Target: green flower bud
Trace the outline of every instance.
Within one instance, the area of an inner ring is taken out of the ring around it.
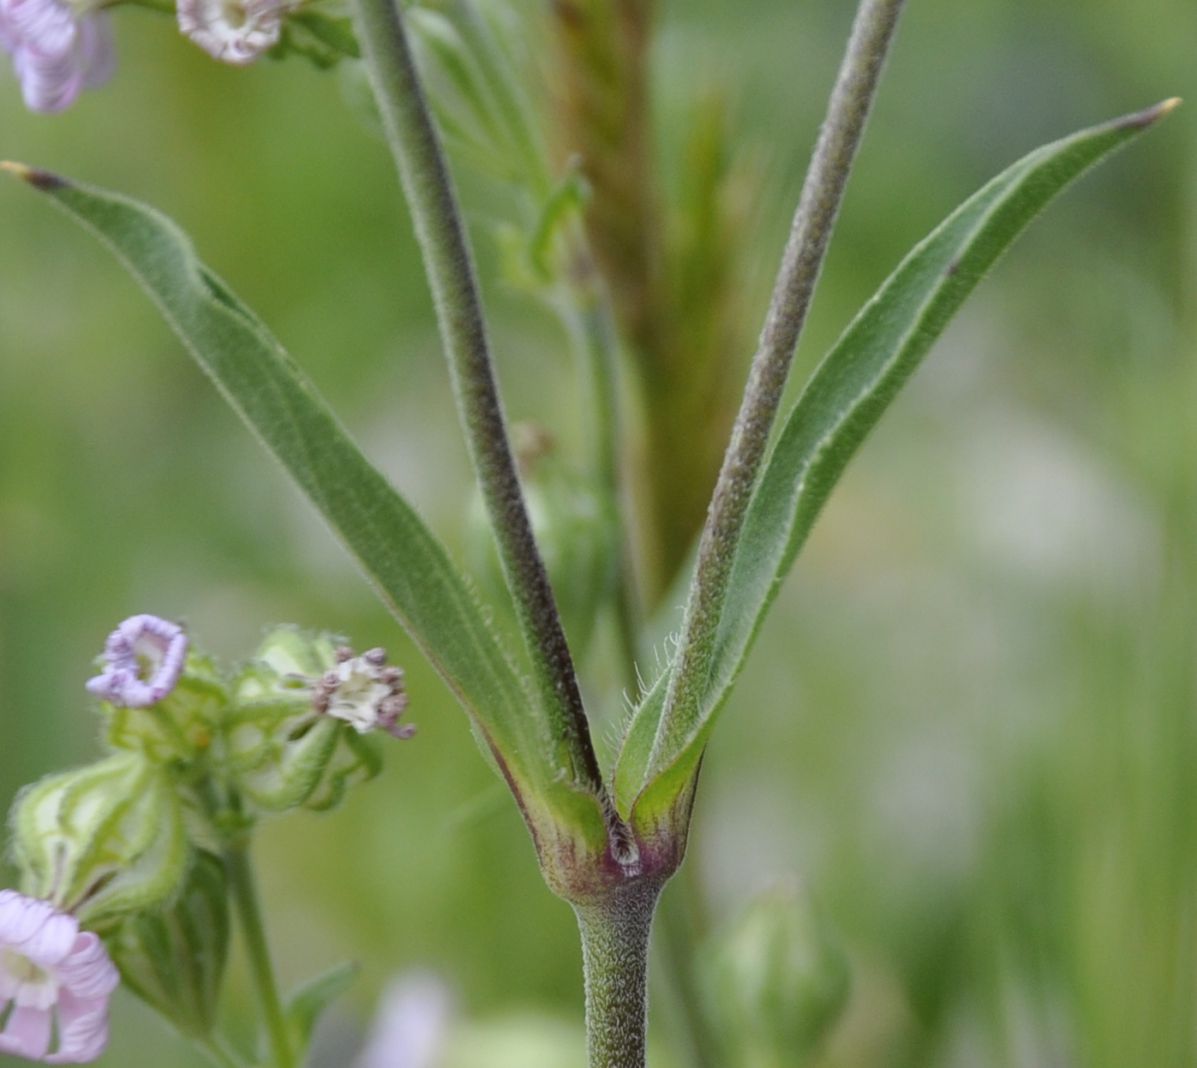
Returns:
[[[184,876],[189,849],[181,802],[174,784],[164,770],[134,753],[119,753],[97,763],[45,778],[26,789],[17,799],[12,812],[13,850],[27,892],[73,914],[91,929],[129,913],[158,906],[176,893]]]
[[[285,626],[270,633],[254,660],[247,664],[233,682],[233,706],[225,721],[224,734],[226,763],[241,794],[262,812],[277,812],[299,807],[322,810],[338,804],[349,784],[373,777],[382,761],[368,733],[379,729],[399,738],[409,738],[414,729],[398,721],[406,707],[402,670],[387,664],[382,649],[356,656],[330,635],[313,635]]]
[[[738,1068],[791,1068],[806,1063],[836,1022],[846,1002],[851,980],[845,952],[807,896],[796,888],[779,888],[755,900],[733,923],[706,946],[702,955],[701,978],[709,1015],[725,1048],[725,1063]]]
[[[529,517],[541,552],[571,647],[581,654],[589,645],[598,616],[612,594],[615,561],[612,516],[593,486],[555,455],[555,444],[545,431],[524,424],[514,429]],[[484,596],[496,604],[510,603],[486,513],[480,496],[473,497],[467,521],[467,554]]]
[[[206,754],[217,734],[229,700],[218,666],[212,657],[192,651],[188,654],[180,678],[167,697],[149,707],[123,707],[105,702],[102,707],[107,719],[106,742],[114,749],[140,753],[153,763],[191,763]]]
[[[196,850],[180,891],[174,901],[158,909],[137,913],[125,919],[105,941],[125,983],[141,998],[169,1019],[185,1035],[202,1038],[212,1033],[228,951],[230,928],[227,887],[223,862],[213,854]]]

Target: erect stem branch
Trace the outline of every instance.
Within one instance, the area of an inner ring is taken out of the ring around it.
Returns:
[[[612,309],[583,228],[573,226],[568,236],[569,282],[566,293],[559,302],[559,314],[574,337],[589,407],[591,467],[603,498],[609,523],[610,551],[614,561],[614,604],[621,679],[630,692],[636,687],[637,637],[637,597],[628,534],[624,524],[623,484],[620,459],[619,343]]]
[[[676,662],[650,766],[668,758],[696,722],[729,582],[732,564],[748,506],[763,461],[796,346],[804,324],[848,178],[904,0],[862,0],[808,172],[732,436],[715,489],[700,542],[695,575],[685,613]]]
[[[225,868],[241,927],[255,987],[260,1001],[270,1045],[273,1068],[294,1068],[295,1063],[290,1038],[269,952],[247,846],[235,845],[225,851]]]
[[[656,880],[641,880],[625,884],[600,901],[574,905],[581,935],[584,965],[589,1062],[590,1068],[644,1068],[646,1052],[648,947],[652,921],[661,886]]]
[[[451,178],[406,35],[404,17],[395,0],[353,0],[358,30],[375,94],[413,219],[437,309],[438,319],[449,362],[459,414],[496,539],[506,580],[512,594],[537,684],[569,774],[602,798],[605,794],[572,661],[546,571],[534,539],[507,434],[472,257]]]

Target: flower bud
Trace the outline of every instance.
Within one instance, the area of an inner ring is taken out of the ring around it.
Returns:
[[[278,628],[269,635],[255,658],[244,667],[232,685],[233,704],[225,723],[225,752],[239,789],[248,800],[264,811],[282,811],[298,806],[322,810],[337,805],[351,781],[368,779],[378,771],[381,759],[366,734],[380,729],[397,738],[409,738],[415,729],[399,722],[407,703],[402,669],[387,664],[384,651],[376,648],[358,657],[331,636],[306,634],[294,628]]]
[[[106,742],[114,749],[140,753],[155,764],[192,763],[208,752],[227,708],[229,697],[215,661],[209,656],[192,651],[187,657],[177,685],[165,699],[147,708],[127,708],[106,704],[102,706],[107,715]]]
[[[17,797],[12,816],[14,854],[28,893],[73,914],[92,928],[136,910],[154,908],[176,893],[185,871],[189,847],[179,797],[167,773],[135,754],[119,753],[100,762],[42,779]]]
[[[86,689],[103,700],[102,709],[107,719],[106,741],[112,748],[139,753],[155,764],[190,763],[208,751],[229,698],[214,660],[193,650],[181,626],[145,613],[123,621],[109,637],[101,662],[101,674],[88,681]]]
[[[196,850],[177,898],[162,907],[128,916],[107,940],[108,948],[126,983],[136,994],[170,1020],[183,1034],[202,1038],[212,1032],[228,951],[230,928],[227,887],[223,862],[210,852]]]
[[[727,928],[704,948],[701,977],[710,1017],[725,1048],[725,1063],[736,1068],[773,1068],[805,1064],[834,1025],[846,1002],[850,984],[848,964],[843,949],[806,895],[796,888],[779,888],[758,898]]]

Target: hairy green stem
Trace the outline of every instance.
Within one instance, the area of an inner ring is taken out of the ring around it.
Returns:
[[[411,212],[433,295],[451,372],[458,409],[537,682],[567,774],[602,798],[605,793],[571,656],[542,559],[533,536],[514,461],[493,366],[473,259],[438,133],[433,122],[406,33],[405,17],[394,0],[353,0],[357,26],[373,88]]]
[[[737,419],[718,479],[699,546],[695,577],[687,604],[677,658],[649,766],[656,766],[681,744],[696,719],[728,589],[732,562],[790,369],[857,150],[904,0],[862,0],[805,182]]]
[[[589,1068],[644,1068],[646,1052],[648,949],[653,917],[662,883],[647,879],[626,883],[597,901],[574,905],[581,935],[584,965]]]
[[[225,869],[244,939],[251,972],[265,1021],[274,1068],[296,1068],[291,1041],[269,951],[247,845],[229,846],[224,855]]]

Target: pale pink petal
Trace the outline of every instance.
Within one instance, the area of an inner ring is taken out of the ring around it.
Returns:
[[[70,955],[54,969],[62,984],[74,995],[82,999],[107,998],[119,984],[119,975],[99,937],[91,932],[82,932],[78,936]]]
[[[182,627],[147,613],[125,619],[110,635],[105,646],[105,663],[103,673],[86,682],[86,688],[95,695],[114,704],[129,708],[147,707],[164,699],[174,690],[184,669],[189,641]],[[143,656],[150,663],[149,678],[141,678]]]
[[[52,1030],[52,1015],[48,1010],[16,1006],[12,1011],[4,1030],[0,1035],[0,1052],[12,1053],[30,1059],[43,1059],[48,1051]]]
[[[46,973],[42,979],[18,982],[16,991],[12,998],[15,1005],[26,1008],[41,1010],[52,1010],[58,999],[58,985],[52,974]]]
[[[107,996],[91,999],[77,997],[65,988],[60,994],[59,1005],[59,1038],[57,1051],[43,1058],[47,1063],[58,1064],[86,1063],[94,1060],[102,1054],[108,1041]]]
[[[2,891],[0,895],[0,943],[9,946],[41,967],[53,967],[71,952],[78,934],[78,923],[73,917],[56,911],[49,903],[29,898],[11,891]]]
[[[48,968],[56,966],[70,953],[78,935],[78,924],[74,917],[66,914],[54,913],[41,927],[34,936],[21,943],[14,943],[14,947],[39,967]]]
[[[0,892],[0,1019],[5,1023],[0,1035],[0,1052],[53,1063],[82,1063],[96,1059],[108,1043],[107,1001],[119,982],[119,975],[98,935],[79,931],[75,917],[58,911],[50,904],[7,889]]]
[[[29,898],[15,891],[8,889],[0,891],[0,942],[9,943],[16,941],[23,941],[32,936],[56,912],[48,902]]]

